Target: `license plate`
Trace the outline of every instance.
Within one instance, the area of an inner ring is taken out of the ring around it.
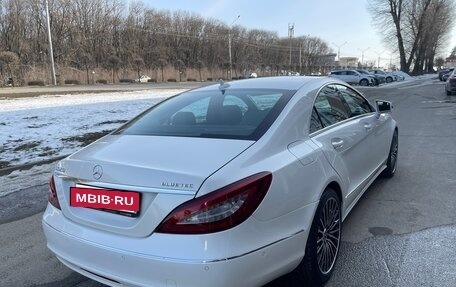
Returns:
[[[74,187],[70,187],[70,206],[75,207],[81,207],[97,209],[108,211],[130,216],[138,216],[140,209],[140,193],[136,192],[105,189]]]

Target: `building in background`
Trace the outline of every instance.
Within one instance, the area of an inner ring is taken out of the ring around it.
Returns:
[[[341,57],[338,64],[338,68],[341,69],[357,69],[359,60],[357,57]]]
[[[445,60],[444,67],[456,67],[456,55],[451,55],[451,56],[446,58]]]

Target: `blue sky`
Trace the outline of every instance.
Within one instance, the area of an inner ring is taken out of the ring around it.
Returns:
[[[333,50],[337,52],[337,45],[341,45],[346,42],[341,48],[341,56],[353,56],[361,58],[361,50],[369,48],[364,54],[365,60],[376,60],[380,52],[382,61],[389,61],[391,52],[382,43],[380,35],[374,27],[370,15],[367,11],[367,0],[280,0],[246,0],[242,1],[234,0],[142,0],[149,6],[161,10],[182,10],[194,12],[204,17],[217,19],[229,25],[240,15],[235,24],[250,28],[256,28],[273,31],[284,37],[288,35],[288,23],[294,23],[295,28],[294,32],[295,36],[307,35],[319,37],[328,42]],[[452,36],[452,47],[456,46],[456,27]]]

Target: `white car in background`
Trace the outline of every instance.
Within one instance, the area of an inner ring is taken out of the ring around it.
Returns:
[[[371,86],[375,85],[375,83],[374,76],[365,74],[363,74],[355,70],[338,70],[334,71],[330,71],[329,77],[331,77],[339,79],[347,83],[356,85],[365,86]]]
[[[42,221],[48,248],[68,267],[90,278],[112,286],[143,286],[236,287],[259,286],[290,272],[293,280],[292,286],[319,286],[328,280],[333,272],[341,240],[342,221],[380,173],[388,177],[395,175],[398,151],[398,132],[396,123],[390,114],[391,103],[379,100],[374,107],[358,92],[342,81],[325,77],[272,77],[229,82],[195,89],[170,98],[154,106],[115,131],[59,162],[50,180],[49,202]]]
[[[398,78],[397,75],[394,74],[389,72],[385,72],[381,70],[372,70],[371,72],[375,75],[380,75],[384,77],[386,82],[386,83],[390,83],[394,81],[397,81]]]
[[[142,75],[141,77],[135,80],[135,82],[140,83],[146,83],[150,80],[152,79],[150,77],[146,75]]]

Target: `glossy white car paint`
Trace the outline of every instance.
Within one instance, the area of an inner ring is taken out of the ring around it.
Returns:
[[[150,77],[146,75],[142,75],[141,77],[140,75],[140,78],[135,79],[135,82],[141,83],[145,83],[150,82],[148,81],[152,79]]]
[[[316,95],[322,86],[333,83],[347,85],[341,81],[326,78],[284,77],[243,80],[229,83],[232,89],[255,88],[272,89],[287,88],[296,92],[266,132],[256,141],[244,140],[180,137],[122,135],[108,135],[57,164],[54,177],[61,210],[49,204],[43,216],[43,225],[48,247],[65,265],[86,276],[112,286],[199,286],[260,286],[293,270],[304,257],[307,238],[321,196],[329,184],[335,184],[340,188],[343,219],[370,184],[384,169],[396,123],[389,114],[375,112],[349,119],[309,134],[309,121]],[[153,232],[174,208],[191,199],[205,195],[239,180],[264,171],[272,173],[272,181],[269,190],[259,206],[249,218],[233,228],[208,234],[170,234]],[[69,207],[69,189],[77,183],[106,188],[137,191],[142,193],[141,213],[138,219],[86,208]],[[93,168],[96,164],[103,166],[103,176],[98,180],[93,179]],[[334,139],[343,139],[343,146],[334,149]],[[202,91],[218,90],[217,85],[198,89]]]

